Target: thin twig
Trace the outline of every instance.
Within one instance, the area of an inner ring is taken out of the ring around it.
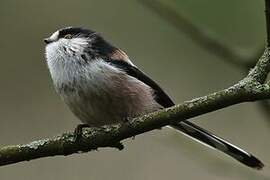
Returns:
[[[216,37],[212,34],[208,33],[209,32],[197,26],[181,14],[163,3],[157,0],[136,0],[140,2],[143,6],[148,8],[164,19],[172,25],[181,32],[185,34],[195,42],[201,47],[212,54],[213,54],[231,64],[234,66],[246,71],[254,66],[257,60],[263,52],[264,48],[259,50],[260,54],[256,57],[252,56],[248,58],[239,54],[236,50],[226,45],[222,42]],[[253,64],[253,66],[250,65]]]
[[[181,32],[182,32],[192,39],[194,42],[207,51],[215,55],[221,59],[235,67],[239,68],[241,70],[245,73],[249,71],[256,64],[257,60],[262,54],[265,48],[263,47],[259,48],[254,54],[249,57],[244,56],[236,52],[235,50],[221,42],[219,39],[208,33],[200,27],[197,26],[178,12],[169,7],[157,0],[136,0],[144,6],[148,8],[164,19],[172,25]],[[258,105],[263,108],[263,112],[270,118],[270,108],[265,101],[263,102],[258,102]]]
[[[267,38],[267,45],[269,48],[270,42],[270,2],[269,0],[265,0],[265,9],[266,23]]]

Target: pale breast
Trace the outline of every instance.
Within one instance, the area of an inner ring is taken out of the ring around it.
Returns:
[[[64,100],[68,105],[74,114],[80,118],[83,122],[94,126],[98,126],[107,124],[111,124],[127,120],[128,117],[133,117],[156,110],[162,107],[158,104],[157,104],[153,97],[153,93],[151,88],[140,81],[130,76],[118,69],[113,67],[105,62],[100,60],[97,60],[82,68],[76,73],[69,74],[69,81],[64,81],[57,85],[58,91]]]

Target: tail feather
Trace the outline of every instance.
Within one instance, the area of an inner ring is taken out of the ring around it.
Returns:
[[[263,168],[264,164],[257,158],[251,154],[230,143],[225,140],[198,126],[190,122],[186,121],[183,121],[179,123],[170,126],[177,130],[186,135],[187,135],[200,142],[215,149],[225,153],[233,158],[246,165],[252,168],[258,169],[258,170]]]

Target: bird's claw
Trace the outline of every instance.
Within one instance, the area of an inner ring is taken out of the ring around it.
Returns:
[[[91,127],[87,124],[78,124],[74,131],[74,140],[75,142],[79,142],[82,137],[83,133],[82,134],[82,129],[86,127]]]

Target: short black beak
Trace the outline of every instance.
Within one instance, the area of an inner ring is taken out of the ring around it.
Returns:
[[[47,45],[48,44],[52,42],[53,41],[48,38],[45,38],[44,41]]]

